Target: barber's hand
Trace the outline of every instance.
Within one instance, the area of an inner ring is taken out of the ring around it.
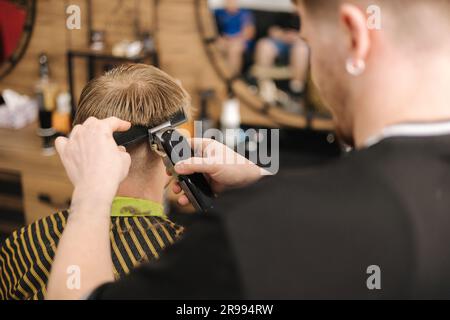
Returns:
[[[195,173],[202,173],[206,175],[214,192],[217,193],[224,191],[225,189],[242,187],[253,183],[257,181],[262,177],[269,174],[266,170],[262,169],[255,164],[223,144],[211,139],[191,138],[191,144],[194,150],[195,157],[179,162],[175,167],[176,172],[181,175],[187,175]],[[180,205],[185,205],[189,204],[189,200],[185,195],[181,195],[178,200]],[[177,194],[181,194],[182,190],[179,184],[174,184],[173,191]]]
[[[130,156],[123,147],[118,147],[113,138],[113,132],[118,131],[125,131],[129,129],[132,124],[114,117],[102,120],[91,117],[85,121],[84,125],[78,125],[73,128],[70,138],[59,137],[55,142],[55,146],[68,175],[75,189],[72,201],[73,205],[77,205],[81,202],[91,201],[98,204],[110,205],[117,191],[119,185],[128,174],[129,169],[131,162]]]

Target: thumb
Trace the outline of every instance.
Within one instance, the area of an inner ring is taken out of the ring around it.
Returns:
[[[62,155],[67,144],[68,143],[68,139],[64,137],[58,137],[55,141],[55,147],[59,155]]]
[[[213,163],[205,158],[199,157],[192,157],[192,158],[178,162],[175,166],[175,171],[179,174],[187,175],[195,173],[200,173],[213,174],[217,169],[217,164]]]
[[[109,127],[112,132],[121,131],[126,131],[130,129],[131,125],[131,123],[127,121],[125,121],[115,117],[111,117],[106,119],[100,120],[102,121]]]

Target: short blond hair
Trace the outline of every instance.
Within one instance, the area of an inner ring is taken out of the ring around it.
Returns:
[[[101,119],[113,116],[130,122],[134,125],[151,127],[166,121],[182,108],[189,115],[191,100],[189,94],[170,76],[156,67],[143,64],[132,64],[120,66],[89,82],[82,91],[74,120],[74,125],[81,124],[90,117]]]

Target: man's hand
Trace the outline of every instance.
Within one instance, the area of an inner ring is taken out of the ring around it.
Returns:
[[[114,281],[109,234],[110,228],[110,208],[120,182],[127,176],[131,161],[129,154],[122,148],[118,147],[113,138],[113,131],[124,131],[130,129],[130,123],[114,118],[99,120],[95,118],[89,118],[84,124],[75,126],[69,139],[59,137],[56,142],[56,147],[67,173],[75,188],[72,199],[71,212],[57,249],[48,284],[47,299],[78,299],[85,297],[97,287],[104,283]],[[75,266],[82,270],[82,277],[80,281],[80,288],[73,289],[67,286],[68,275],[67,271],[70,266]]]
[[[129,169],[131,162],[130,156],[123,147],[118,147],[113,138],[113,132],[118,131],[125,131],[129,129],[132,124],[114,117],[101,120],[92,117],[86,120],[84,124],[75,126],[69,138],[58,138],[55,143],[58,152],[69,178],[73,184],[75,189],[73,197],[73,205],[77,206],[77,202],[81,200],[86,201],[90,199],[94,202],[111,203],[117,191],[119,185],[128,174]]]
[[[194,150],[195,157],[179,162],[175,167],[176,172],[181,175],[187,175],[195,173],[202,173],[206,175],[214,192],[218,193],[230,188],[236,188],[245,186],[253,183],[259,180],[265,175],[271,175],[266,170],[262,169],[255,164],[223,144],[211,139],[191,138],[191,144]],[[185,205],[189,204],[189,200],[185,195],[181,195],[178,200],[180,205]],[[181,188],[178,184],[174,184],[173,190],[177,195],[182,192]]]

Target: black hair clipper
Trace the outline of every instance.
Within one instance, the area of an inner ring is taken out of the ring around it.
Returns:
[[[176,130],[171,129],[158,132],[152,136],[153,141],[157,147],[157,151],[162,152],[163,154],[163,160],[166,168],[176,176],[181,187],[188,198],[195,208],[200,211],[207,212],[212,206],[214,195],[204,175],[200,173],[196,173],[189,175],[177,175],[173,167],[180,161],[191,158],[193,155],[191,147],[185,137]]]
[[[148,128],[136,126],[131,128],[129,131],[121,133],[114,133],[114,139],[118,145],[126,146],[142,140],[142,139],[147,138],[153,150],[162,156],[165,166],[173,175],[177,177],[179,183],[185,194],[196,210],[206,213],[212,207],[215,196],[211,188],[204,175],[200,173],[196,173],[189,175],[177,175],[173,167],[180,161],[188,159],[193,156],[193,151],[186,138],[176,130],[174,128],[187,120],[185,114],[181,111],[173,116],[170,120],[153,128]]]

